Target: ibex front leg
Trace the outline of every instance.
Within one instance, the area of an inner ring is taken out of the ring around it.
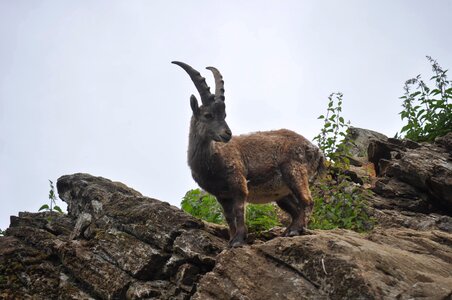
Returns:
[[[236,223],[236,232],[235,234],[230,241],[229,244],[230,247],[239,247],[245,244],[245,242],[247,235],[247,229],[245,223],[245,198],[238,198],[234,199],[234,212]]]
[[[231,242],[232,238],[236,235],[236,220],[234,212],[234,203],[233,199],[223,198],[217,198],[218,201],[221,205],[223,209],[223,212],[229,228],[229,239]]]
[[[247,182],[245,177],[239,172],[230,175],[228,186],[229,190],[228,197],[218,199],[223,208],[224,214],[229,227],[229,238],[230,236],[229,245],[231,247],[238,247],[244,245],[247,235],[247,229],[245,223],[245,204],[248,193]]]
[[[245,242],[247,234],[247,229],[246,229],[244,212],[245,210],[245,202],[246,201],[242,200],[219,198],[218,201],[222,206],[225,218],[228,224],[229,228],[229,247],[237,247],[242,246]]]
[[[245,243],[247,232],[245,224],[245,201],[243,200],[228,199],[224,198],[219,198],[218,201],[223,208],[224,216],[229,227],[229,247],[237,247],[241,246]]]

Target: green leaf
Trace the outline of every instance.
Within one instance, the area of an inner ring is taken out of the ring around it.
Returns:
[[[57,212],[63,213],[62,209],[58,206],[55,205],[54,208],[54,210],[59,211]]]
[[[420,109],[416,115],[416,118],[418,118],[425,113],[425,109],[421,109],[421,111]]]
[[[46,204],[42,205],[38,210],[39,211],[44,210],[48,210],[49,208],[50,207]]]
[[[435,89],[431,91],[430,94],[430,95],[435,96],[441,93],[441,90],[437,89]]]

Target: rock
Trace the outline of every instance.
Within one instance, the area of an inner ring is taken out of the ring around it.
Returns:
[[[248,247],[227,249],[227,228],[203,222],[164,202],[144,196],[123,184],[85,174],[61,176],[57,184],[60,197],[68,203],[69,214],[49,213],[24,213],[11,217],[11,224],[4,237],[0,237],[0,299],[7,299],[352,299],[447,299],[452,296],[452,218],[446,215],[417,209],[429,201],[429,193],[397,178],[398,182],[384,176],[380,178],[379,194],[368,195],[373,207],[369,210],[379,223],[376,229],[366,235],[346,230],[307,231],[307,235],[289,238],[279,237],[284,228],[275,228],[267,232],[250,235]],[[396,153],[387,159],[389,167],[393,160],[400,160],[406,151],[421,151],[424,146],[398,144]],[[400,199],[407,200],[404,207]]]
[[[376,231],[365,237],[359,234],[344,230],[318,231],[312,235],[289,238],[277,238],[259,245],[226,251],[219,255],[215,268],[201,279],[193,299],[370,299],[408,299],[415,298],[444,299],[451,296],[452,291],[451,244],[451,235],[436,231],[427,233],[406,229],[389,231]]]
[[[382,177],[375,182],[374,192],[385,198],[385,205],[379,206],[381,207],[402,210],[407,210],[415,212],[427,212],[432,210],[432,205],[427,194],[412,186],[395,178]]]
[[[377,227],[386,229],[399,228],[406,228],[423,231],[432,230],[441,230],[452,234],[452,217],[447,216],[434,213],[427,214],[401,210],[397,206],[396,209],[390,208],[384,208],[386,204],[385,199],[377,195],[372,197],[375,199],[372,199],[374,207],[369,209],[371,216],[378,220]],[[382,201],[385,205],[380,205]]]
[[[203,300],[212,299],[313,299],[313,297],[324,296],[324,294],[318,292],[315,286],[295,271],[287,266],[269,258],[257,248],[253,247],[243,247],[223,252],[219,255],[215,269],[204,276],[200,281],[193,299]]]
[[[377,140],[387,140],[386,136],[378,132],[366,129],[354,127],[349,127],[346,138],[346,142],[350,155],[348,158],[350,165],[350,169],[345,171],[345,175],[349,176],[350,180],[361,185],[366,185],[370,184],[375,176],[375,168],[373,163],[369,162],[367,156],[367,152],[370,142]]]
[[[435,140],[435,143],[440,146],[444,147],[449,153],[451,156],[452,154],[452,132],[450,132],[445,135],[441,137],[437,137]]]
[[[6,229],[8,237],[0,237],[1,257],[0,298],[23,298],[36,297],[50,299],[61,298],[62,289],[66,292],[63,297],[77,299],[84,298],[117,299],[121,298],[138,299],[149,297],[168,299],[186,299],[192,292],[195,283],[201,275],[211,270],[215,263],[215,257],[226,246],[227,241],[211,233],[216,231],[210,229],[201,221],[164,202],[142,196],[140,193],[120,183],[113,182],[107,179],[86,174],[76,174],[62,177],[57,182],[58,191],[62,200],[68,203],[68,215],[53,213],[20,213],[18,217],[12,217],[10,229]]]
[[[119,182],[112,182],[111,180],[100,177],[95,177],[88,174],[78,174],[62,176],[57,182],[57,187],[60,198],[68,204],[68,213],[70,216],[77,217],[83,212],[88,213],[96,217],[102,214],[102,205],[107,202],[112,195],[121,195],[125,197],[138,197],[142,196],[140,193]]]
[[[452,162],[450,159],[450,153],[442,147],[426,143],[419,144],[411,141],[406,140],[402,141],[394,139],[385,140],[375,140],[370,143],[368,153],[369,161],[375,164],[378,176],[382,179],[374,191],[384,196],[395,197],[402,192],[404,198],[413,199],[413,195],[422,195],[417,198],[424,198],[419,205],[415,205],[416,210],[421,206],[427,206],[431,210],[438,209],[448,214],[452,214]]]
[[[182,293],[178,293],[178,288],[172,283],[168,281],[156,280],[157,281],[137,282],[132,283],[127,292],[125,296],[126,299],[175,299],[173,300],[182,299],[186,299],[187,295]]]
[[[367,158],[367,150],[369,145],[371,141],[376,140],[386,140],[387,136],[384,135],[375,131],[370,130],[361,128],[354,127],[350,126],[347,133],[347,138],[350,151],[352,155],[352,161],[358,161],[354,164],[359,164],[362,160],[362,158]]]

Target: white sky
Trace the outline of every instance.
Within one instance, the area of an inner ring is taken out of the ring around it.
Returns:
[[[211,74],[204,67],[214,65],[221,71],[225,79],[228,122],[234,134],[282,128],[290,128],[312,139],[322,126],[316,118],[326,110],[327,97],[331,92],[340,91],[344,93],[344,115],[354,126],[372,129],[392,136],[402,125],[399,114],[404,81],[420,73],[427,79],[432,75],[425,54],[436,58],[444,69],[452,66],[452,1],[223,1],[40,1],[0,0],[0,229],[9,226],[9,216],[22,211],[35,211],[48,200],[48,179],[55,181],[61,175],[84,172],[122,182],[147,195],[178,205],[186,190],[196,187],[186,163],[190,110],[189,95],[197,92],[187,74],[177,66],[170,64],[172,60],[184,61],[200,71],[214,89]]]

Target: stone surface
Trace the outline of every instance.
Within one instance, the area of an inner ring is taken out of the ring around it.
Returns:
[[[371,189],[374,193],[370,193],[367,197],[371,213],[378,221],[379,226],[388,227],[402,227],[420,230],[437,229],[452,232],[452,207],[449,199],[452,194],[452,153],[449,146],[452,139],[452,133],[436,139],[435,143],[418,143],[408,140],[400,140],[386,137],[365,129],[352,128],[349,137],[355,149],[355,160],[360,162],[359,166],[351,166],[351,170],[355,171],[358,176],[363,179],[363,188]],[[365,142],[353,142],[357,139]],[[367,153],[366,157],[362,157],[363,153]]]
[[[451,296],[452,291],[451,246],[451,235],[439,231],[421,232],[408,229],[398,230],[378,230],[366,236],[344,230],[318,231],[311,235],[291,238],[277,238],[262,244],[223,252],[219,255],[216,267],[201,279],[193,299],[329,299],[411,299],[415,298],[444,299]]]
[[[213,268],[216,255],[227,245],[226,240],[214,235],[216,229],[211,229],[201,221],[190,216],[167,203],[146,197],[121,183],[113,182],[107,179],[86,174],[75,174],[61,177],[57,184],[60,198],[68,203],[68,215],[53,213],[20,213],[18,217],[11,217],[11,224],[6,237],[0,237],[0,298],[13,299],[32,297],[43,299],[59,299],[63,298],[82,299],[92,298],[97,299],[141,299],[149,297],[157,299],[187,299],[194,291],[194,286],[200,276]]]
[[[61,176],[57,184],[60,197],[68,203],[69,213],[23,213],[13,216],[5,237],[0,237],[0,299],[9,299],[395,299],[449,299],[452,295],[452,217],[439,211],[433,212],[428,209],[432,194],[422,188],[395,177],[380,174],[379,194],[370,194],[371,213],[378,221],[378,227],[366,235],[346,230],[308,231],[308,235],[290,238],[280,238],[282,228],[275,228],[265,233],[250,235],[249,246],[233,249],[227,249],[227,229],[223,226],[205,223],[164,202],[144,196],[123,184],[85,174]],[[386,159],[391,166],[392,160],[401,160],[399,153],[422,149],[425,145],[410,144],[411,149],[401,144]]]
[[[420,144],[407,140],[402,141],[394,139],[389,139],[385,140],[375,140],[370,143],[368,155],[369,161],[375,164],[378,178],[380,177],[379,182],[374,191],[379,194],[391,198],[401,198],[401,202],[417,202],[417,205],[406,204],[412,206],[414,211],[433,211],[437,209],[444,211],[450,215],[452,212],[452,162],[449,151],[444,148],[433,144],[423,143]]]
[[[450,132],[445,135],[446,136],[439,137],[435,139],[435,143],[440,146],[445,148],[449,153],[451,158],[452,158],[452,132]]]
[[[347,135],[350,152],[356,161],[361,161],[360,157],[361,158],[367,158],[367,150],[369,145],[371,141],[376,140],[386,140],[387,136],[384,135],[375,131],[370,130],[361,128],[353,127],[351,126],[348,130]]]

